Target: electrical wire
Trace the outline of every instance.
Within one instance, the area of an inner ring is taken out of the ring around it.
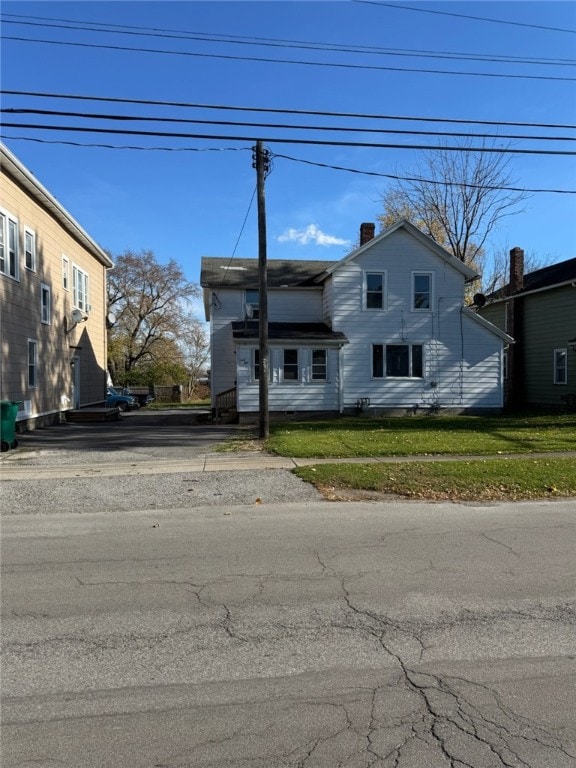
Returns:
[[[399,10],[410,11],[461,18],[470,20],[495,23],[536,29],[540,30],[576,34],[576,30],[539,25],[491,18],[481,17],[464,14],[420,8],[416,8],[408,6],[385,2],[378,2],[375,0],[352,0],[356,3],[394,8]]]
[[[550,155],[555,156],[576,156],[576,151],[539,149],[525,149],[506,147],[474,147],[426,145],[336,141],[330,140],[278,137],[266,137],[230,136],[209,134],[175,133],[156,131],[117,129],[76,126],[66,126],[4,122],[3,127],[36,130],[61,131],[69,131],[85,133],[103,133],[117,135],[127,135],[229,141],[253,141],[260,140],[267,143],[302,144],[314,146],[344,146],[351,147],[447,151],[504,154]]]
[[[272,158],[278,158],[312,166],[369,176],[386,178],[399,181],[415,182],[447,187],[455,186],[476,189],[482,189],[492,191],[507,191],[525,193],[545,193],[568,194],[576,194],[576,190],[541,188],[525,188],[506,186],[501,186],[483,185],[460,182],[450,182],[427,179],[419,177],[403,176],[372,171],[362,170],[347,167],[312,161],[283,154],[274,153]]]
[[[369,133],[445,137],[453,137],[477,139],[502,139],[548,141],[575,141],[576,137],[566,136],[531,136],[515,134],[485,134],[442,131],[441,132],[398,129],[366,128],[343,126],[323,126],[248,122],[144,116],[110,114],[34,109],[2,108],[0,114],[21,115],[36,115],[66,117],[75,117],[88,119],[133,122],[153,122],[242,127],[300,130],[330,132]]]
[[[79,94],[67,94],[1,89],[0,93],[5,95],[28,96],[40,98],[54,98],[87,101],[102,101],[112,103],[119,103],[204,109],[209,110],[239,111],[278,114],[287,114],[347,118],[356,118],[382,120],[395,120],[497,126],[516,127],[567,129],[576,129],[576,125],[570,124],[531,123],[507,121],[495,121],[472,119],[395,115],[384,115],[372,113],[361,113],[290,109],[243,106],[216,105],[200,103],[127,98],[99,96],[90,96]]]
[[[42,17],[30,17],[6,13],[4,23],[25,26],[54,28],[77,31],[84,31],[135,36],[194,41],[293,49],[384,56],[395,56],[419,58],[445,59],[457,61],[479,61],[549,66],[576,66],[576,59],[550,59],[542,57],[527,57],[498,54],[482,54],[466,52],[436,51],[417,49],[394,49],[361,45],[347,45],[314,41],[303,41],[233,35],[225,33],[203,33],[188,31],[140,27],[107,23],[98,23],[99,29],[85,24],[95,25],[93,22],[83,22],[66,19],[54,19]],[[42,19],[42,21],[20,21],[29,18]]]
[[[278,158],[312,166],[362,175],[402,181],[412,181],[443,186],[457,186],[490,190],[496,191],[500,190],[534,194],[541,193],[576,194],[576,190],[541,188],[524,188],[480,185],[424,179],[419,177],[402,176],[358,169],[313,161],[278,153],[271,153],[271,159]],[[175,147],[165,147],[155,146],[149,147],[126,145],[114,145],[98,143],[87,143],[58,140],[50,140],[19,136],[4,136],[11,141],[27,141],[44,144],[71,146],[82,148],[101,148],[113,150],[155,151],[166,152],[215,152],[238,151],[253,151],[253,147],[229,148],[231,147],[215,148]]]
[[[13,41],[75,47],[80,48],[156,54],[161,55],[180,56],[209,59],[214,59],[274,64],[281,64],[369,71],[385,71],[475,77],[483,77],[501,79],[517,79],[542,81],[573,82],[576,78],[546,75],[533,75],[498,73],[442,70],[419,68],[399,67],[363,64],[351,64],[332,62],[321,62],[292,59],[269,58],[253,56],[242,56],[184,51],[173,51],[161,49],[121,46],[105,44],[72,42],[2,35],[0,39]]]

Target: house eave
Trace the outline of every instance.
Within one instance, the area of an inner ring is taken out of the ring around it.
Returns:
[[[107,269],[113,268],[113,263],[106,252],[96,243],[71,215],[18,159],[4,144],[0,144],[0,152],[3,170],[34,199],[37,203],[51,214],[65,230]]]
[[[507,344],[514,344],[515,340],[510,336],[495,325],[474,311],[467,307],[462,308],[463,313],[500,338]]]

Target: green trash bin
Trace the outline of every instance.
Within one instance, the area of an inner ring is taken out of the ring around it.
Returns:
[[[0,403],[0,443],[1,451],[4,452],[12,448],[18,447],[18,442],[15,437],[15,428],[16,418],[18,411],[18,407],[21,401],[16,401],[2,400]]]

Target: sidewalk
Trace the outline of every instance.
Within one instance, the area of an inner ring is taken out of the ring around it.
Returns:
[[[520,454],[501,454],[489,456],[467,455],[434,455],[350,458],[297,458],[276,456],[262,452],[214,453],[194,456],[187,459],[144,459],[109,462],[66,464],[41,464],[42,451],[26,453],[20,457],[16,454],[3,454],[13,459],[0,461],[0,480],[50,479],[149,475],[157,475],[190,472],[246,471],[268,469],[280,469],[291,470],[298,467],[322,464],[347,463],[365,464],[370,463],[411,463],[434,462],[500,460],[548,458],[576,458],[576,452],[555,452]]]

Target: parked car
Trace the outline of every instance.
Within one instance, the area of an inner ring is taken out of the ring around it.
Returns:
[[[136,397],[125,394],[117,388],[112,387],[108,387],[106,394],[106,407],[118,407],[121,412],[125,411],[134,410],[139,408],[139,403]]]
[[[137,391],[133,391],[128,388],[121,389],[122,394],[128,395],[136,398],[138,402],[140,407],[144,407],[154,401],[154,396],[150,394],[150,392],[143,389]]]

